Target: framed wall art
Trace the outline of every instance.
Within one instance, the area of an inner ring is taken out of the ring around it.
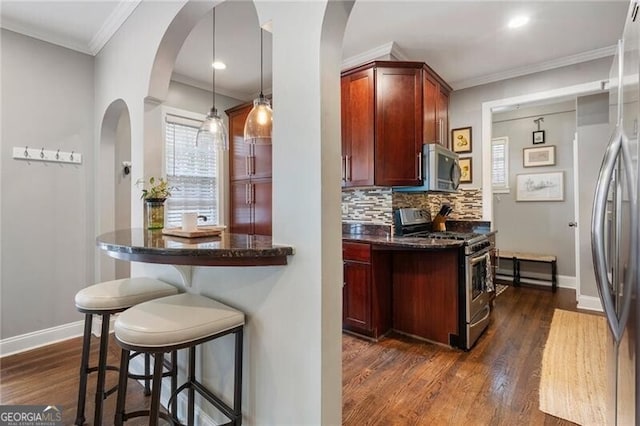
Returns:
[[[452,150],[457,153],[470,153],[472,150],[472,127],[464,127],[464,128],[451,129],[451,136]]]
[[[545,131],[543,130],[536,130],[538,131],[533,131],[533,144],[544,144],[545,142]]]
[[[555,157],[555,147],[554,145],[540,147],[526,148],[523,149],[523,167],[529,167],[552,166],[556,164]]]
[[[563,172],[550,172],[544,173],[518,174],[516,177],[517,184],[516,193],[516,201],[563,201]]]
[[[461,172],[460,183],[472,183],[472,157],[467,157],[459,159],[459,164]]]

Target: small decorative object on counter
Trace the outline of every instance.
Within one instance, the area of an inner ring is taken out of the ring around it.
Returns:
[[[171,194],[172,187],[169,186],[167,180],[163,178],[156,179],[155,177],[150,177],[148,181],[148,188],[143,188],[141,197],[145,202],[146,213],[147,229],[162,229],[164,226],[164,203]],[[146,182],[141,179],[136,183],[144,185]]]

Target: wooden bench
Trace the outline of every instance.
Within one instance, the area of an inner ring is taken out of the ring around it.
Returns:
[[[521,275],[520,268],[520,262],[523,261],[545,263],[551,264],[551,279],[552,291],[555,292],[557,288],[557,257],[553,255],[546,255],[522,252],[516,252],[503,250],[499,250],[498,258],[510,259],[512,260],[513,270],[513,284],[515,287],[520,286]]]

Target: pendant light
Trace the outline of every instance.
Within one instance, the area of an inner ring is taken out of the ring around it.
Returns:
[[[259,97],[254,100],[254,105],[246,120],[244,128],[244,136],[245,142],[253,144],[271,144],[272,140],[272,114],[273,114],[269,100],[263,95],[263,29],[260,27],[260,92]]]
[[[206,134],[206,139],[211,138],[216,149],[228,150],[227,135],[227,129],[215,106],[215,67],[212,66],[212,107],[198,131],[196,138],[196,145]],[[212,52],[213,56],[212,63],[216,61],[215,50],[215,9],[214,7],[212,17],[213,24],[212,37],[213,45]]]

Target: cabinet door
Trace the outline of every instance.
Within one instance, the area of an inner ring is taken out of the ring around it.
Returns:
[[[449,94],[446,90],[440,86],[438,94],[438,123],[440,130],[440,135],[438,143],[449,149],[449,129],[448,116]]]
[[[249,234],[253,233],[253,224],[251,204],[249,204],[250,187],[251,183],[247,180],[242,181],[234,181],[230,182],[230,223],[229,228],[230,232],[235,233]]]
[[[376,105],[375,184],[383,186],[415,186],[422,183],[420,161],[423,133],[422,118],[422,70],[410,68],[376,68]]]
[[[423,71],[424,76],[423,83],[423,143],[428,144],[437,143],[438,137],[438,127],[437,123],[438,111],[437,113],[438,101],[439,85],[431,75],[427,71]]]
[[[343,186],[361,186],[374,184],[374,73],[372,68],[342,77],[341,86],[342,123],[343,181]]]
[[[260,235],[272,235],[272,183],[270,179],[265,180],[251,180],[251,199],[253,211],[254,233]]]
[[[251,145],[244,142],[244,125],[247,117],[251,109],[251,105],[247,105],[246,107],[229,113],[229,153],[230,159],[229,163],[230,173],[230,180],[248,179],[250,176],[250,159],[251,154],[250,149]]]
[[[371,327],[371,291],[370,264],[366,263],[348,261],[344,261],[343,305],[343,327],[347,329],[356,329],[353,331],[368,331]]]

